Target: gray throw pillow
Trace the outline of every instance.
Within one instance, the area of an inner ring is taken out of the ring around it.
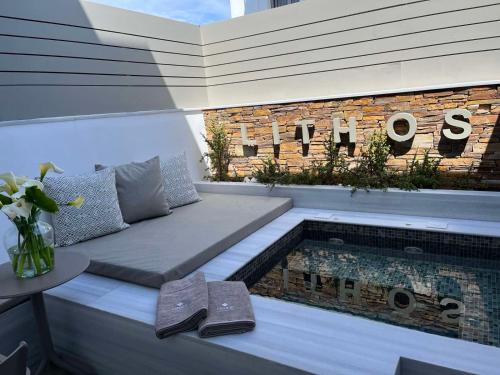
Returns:
[[[171,208],[177,207],[200,201],[201,199],[198,194],[192,180],[187,166],[187,162],[185,152],[176,156],[161,161],[161,173],[163,178],[167,200]]]
[[[116,178],[116,186],[120,208],[125,222],[132,223],[142,220],[166,215],[171,212],[168,204],[166,200],[165,190],[160,169],[160,160],[158,156],[147,161],[139,163],[134,162],[129,164],[114,167]],[[99,164],[95,166],[96,171],[102,170],[108,167]]]
[[[79,242],[119,231],[129,227],[123,220],[119,205],[115,182],[115,172],[111,168],[97,173],[75,176],[45,177],[44,182],[44,191],[58,203],[63,204],[72,200],[80,194],[86,199],[80,210],[74,207],[61,205],[59,212],[54,215],[52,222],[55,232],[56,246],[67,246]]]

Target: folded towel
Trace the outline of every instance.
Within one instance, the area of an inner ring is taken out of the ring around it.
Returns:
[[[255,326],[255,320],[248,290],[243,282],[216,281],[208,283],[209,306],[207,318],[201,322],[198,328],[199,337],[210,337],[229,334],[242,333],[252,330]]]
[[[207,317],[208,305],[208,293],[207,284],[203,273],[199,272],[195,274],[180,280],[168,282],[162,285],[159,296],[157,308],[157,315],[155,329],[157,337],[161,339],[177,333],[196,329],[201,320]]]

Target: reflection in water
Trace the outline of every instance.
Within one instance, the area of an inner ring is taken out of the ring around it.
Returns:
[[[251,287],[252,293],[339,311],[420,330],[500,347],[500,298],[498,289],[500,274],[499,269],[470,266],[467,258],[419,253],[409,254],[403,250],[346,244],[328,241],[314,241],[309,239],[303,241],[279,261],[268,273]]]

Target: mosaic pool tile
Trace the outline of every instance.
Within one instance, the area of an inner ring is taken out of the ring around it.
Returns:
[[[352,314],[424,331],[500,347],[500,238],[392,228],[314,221],[306,221],[285,235],[228,279],[246,281],[252,293]]]

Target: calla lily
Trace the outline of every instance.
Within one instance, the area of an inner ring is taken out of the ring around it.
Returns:
[[[68,206],[72,206],[77,208],[81,208],[85,201],[84,197],[80,195],[72,201],[67,204]]]
[[[25,188],[21,188],[19,191],[11,195],[11,198],[14,200],[18,200],[24,197],[25,195]]]
[[[33,187],[34,186],[38,188],[39,190],[43,190],[44,188],[44,187],[43,183],[37,180],[33,179],[27,179],[21,186],[25,188]]]
[[[14,220],[17,218],[23,218],[27,219],[30,217],[32,206],[32,204],[28,202],[24,199],[19,199],[19,200],[11,204],[3,206],[0,211],[4,212],[9,218],[9,219]]]
[[[16,183],[17,185],[21,185],[27,181],[28,179],[29,181],[29,177],[25,176],[15,176]]]
[[[22,184],[22,185],[17,188],[19,188],[18,192],[15,193],[11,195],[11,199],[17,200],[25,196],[26,190],[26,189],[31,187],[35,187],[42,191],[43,191],[44,186],[43,185],[40,181],[32,179],[28,179],[26,178]]]
[[[17,213],[12,206],[13,205],[6,205],[1,208],[1,211],[6,214],[9,219],[12,220],[16,219],[17,215]]]
[[[5,193],[9,194],[11,190],[9,186],[5,184],[1,185],[0,186],[0,193],[3,192],[7,192]]]
[[[13,173],[14,172],[9,172],[1,174],[0,175],[0,180],[2,180],[6,183],[2,186],[9,195],[12,194],[16,193],[19,189],[17,184],[16,177]]]
[[[42,163],[39,165],[40,173],[40,181],[44,181],[43,180],[46,174],[50,171],[52,171],[59,174],[64,173],[63,169],[60,168],[53,163],[51,162],[45,162],[47,163]]]

